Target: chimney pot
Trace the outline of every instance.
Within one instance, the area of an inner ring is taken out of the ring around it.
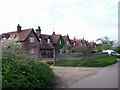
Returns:
[[[17,30],[17,32],[20,33],[21,31],[21,27],[18,23]]]
[[[76,40],[75,36],[74,39],[75,40]]]
[[[56,35],[55,34],[54,30],[52,35]]]
[[[37,30],[36,28],[36,33],[39,34],[41,34],[41,29],[39,25]]]

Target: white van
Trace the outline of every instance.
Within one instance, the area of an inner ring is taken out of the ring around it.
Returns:
[[[106,52],[110,55],[114,55],[115,53],[115,51],[113,50],[103,50],[103,52]]]

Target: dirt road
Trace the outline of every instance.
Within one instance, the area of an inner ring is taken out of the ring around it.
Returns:
[[[95,74],[100,70],[103,68],[90,68],[76,67],[57,67],[51,66],[51,67],[55,73],[56,74],[57,82],[55,88],[67,88],[78,81],[90,76]]]

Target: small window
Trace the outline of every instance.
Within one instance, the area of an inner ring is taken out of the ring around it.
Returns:
[[[34,37],[32,36],[30,36],[29,39],[30,42],[35,42]]]
[[[35,49],[33,48],[30,49],[30,54],[34,54],[35,53]]]
[[[66,45],[69,45],[69,41],[65,42],[68,44]]]
[[[74,45],[75,47],[75,43],[74,41]]]
[[[61,46],[61,41],[59,43]]]
[[[83,46],[82,42],[80,45],[81,46]]]
[[[47,39],[47,43],[50,43],[50,39]]]
[[[39,41],[42,42],[42,40],[43,39],[39,38]]]

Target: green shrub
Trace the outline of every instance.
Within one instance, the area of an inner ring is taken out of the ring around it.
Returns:
[[[31,59],[33,58],[26,57],[26,53],[25,56],[22,50],[22,45],[19,41],[18,43],[18,38],[15,38],[14,36],[7,39],[4,38],[4,39],[0,41],[2,48],[2,52],[0,49],[0,55],[2,58],[2,88],[5,89],[9,90],[9,89],[13,90],[26,89],[32,89],[45,88],[49,88],[53,86],[55,82],[55,77],[53,72],[47,64],[37,61]]]
[[[69,61],[65,60],[63,61],[61,61],[57,63],[57,66],[71,66],[76,67],[79,62],[77,61],[79,60],[73,60],[75,61],[71,60]]]
[[[65,60],[67,61],[64,60],[57,63],[57,66],[66,66],[79,67],[104,67],[110,65],[111,65],[117,62],[116,58],[112,56],[108,56],[106,57],[94,59],[82,60]]]
[[[50,88],[54,85],[55,81],[55,77],[53,72],[47,64],[40,62],[36,61],[24,60],[18,60],[4,59],[3,57],[2,61],[3,59],[2,70],[2,88],[5,89],[11,88],[14,89],[29,89],[46,88]]]

